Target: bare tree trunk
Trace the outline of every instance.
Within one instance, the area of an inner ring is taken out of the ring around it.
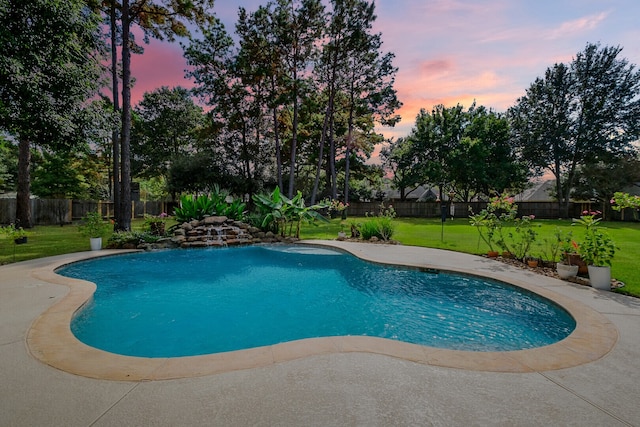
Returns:
[[[331,97],[324,118],[320,143],[318,157],[318,163],[316,171],[316,175],[313,188],[311,197],[310,202],[313,206],[315,204],[318,191],[319,187],[319,182],[321,173],[324,154],[324,150],[326,135],[330,113],[332,109],[331,102]]]
[[[130,63],[131,59],[130,42],[130,19],[129,0],[123,0],[122,5],[122,53],[123,83],[122,96],[123,100],[122,109],[121,155],[121,186],[120,223],[117,225],[119,230],[127,231],[131,230],[131,218],[132,214],[131,201],[131,176],[130,153],[131,111],[131,76]]]
[[[298,119],[298,92],[297,73],[295,70],[293,76],[294,82],[294,88],[293,92],[294,102],[293,109],[292,140],[291,144],[290,167],[290,171],[288,193],[288,197],[293,198],[295,178],[296,160],[297,141]]]
[[[115,128],[112,133],[112,147],[113,153],[112,176],[112,192],[114,207],[114,229],[118,229],[120,222],[120,215],[121,211],[120,206],[121,193],[120,174],[120,165],[119,132]],[[118,79],[118,72],[117,68],[118,64],[117,55],[117,39],[116,32],[117,23],[115,2],[112,2],[111,7],[110,21],[111,29],[111,48],[112,70],[112,92],[114,113],[120,110],[119,102]]]
[[[32,224],[30,197],[30,145],[29,141],[23,138],[19,138],[19,152],[17,185],[16,208],[16,227],[31,228]]]
[[[282,161],[281,146],[279,134],[279,130],[277,113],[277,106],[274,105],[272,109],[274,131],[274,135],[276,155],[277,174],[278,186],[281,193],[284,191],[284,188],[282,172]],[[271,85],[272,93],[276,94],[275,93],[275,77],[271,75]]]

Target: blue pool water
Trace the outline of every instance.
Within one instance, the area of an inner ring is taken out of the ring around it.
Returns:
[[[567,312],[545,299],[505,284],[459,275],[383,266],[364,262],[350,255],[327,249],[292,246],[250,246],[238,248],[158,251],[102,258],[73,264],[57,271],[62,275],[89,280],[98,284],[96,294],[74,317],[71,327],[76,337],[88,345],[119,354],[148,357],[171,357],[206,354],[244,349],[313,337],[360,335],[380,337],[441,348],[478,351],[500,351],[525,349],[554,343],[568,336],[575,327],[575,322]]]

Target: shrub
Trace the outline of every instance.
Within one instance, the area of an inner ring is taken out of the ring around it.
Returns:
[[[381,203],[378,216],[373,216],[367,215],[367,219],[363,223],[359,225],[359,230],[360,234],[364,240],[369,240],[373,237],[386,241],[391,239],[395,231],[395,224],[392,222],[396,215],[392,205],[386,207]]]
[[[126,245],[132,245],[137,246],[143,243],[156,243],[161,237],[152,234],[148,232],[130,231],[118,231],[120,232],[113,233],[108,240],[107,245],[108,248],[117,249],[122,248]]]

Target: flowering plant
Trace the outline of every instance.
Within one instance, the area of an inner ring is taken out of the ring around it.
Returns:
[[[332,199],[328,204],[327,210],[328,212],[328,216],[331,217],[337,216],[337,213],[340,213],[344,211],[349,205],[348,203],[343,203],[343,202],[336,199]]]
[[[627,208],[633,209],[633,214],[635,219],[637,219],[637,212],[640,207],[640,196],[633,196],[627,193],[615,192],[613,197],[610,201],[613,210],[622,211]]]
[[[586,231],[584,239],[577,248],[578,252],[583,260],[589,265],[600,266],[611,266],[611,261],[615,254],[616,247],[609,234],[599,228],[598,224],[602,219],[596,217],[602,213],[599,211],[584,211],[579,219],[574,221],[573,225],[578,224],[586,227]]]
[[[501,195],[491,198],[486,208],[475,214],[471,211],[470,220],[470,224],[476,227],[482,240],[489,246],[490,251],[494,251],[494,243],[505,250],[513,253],[503,231],[503,226],[512,223],[516,224],[518,234],[529,228],[530,222],[533,218],[528,216],[524,217],[520,220],[516,220],[518,208],[514,202],[514,198],[509,196],[506,192]],[[528,238],[533,237],[527,230]],[[535,241],[535,234],[533,238]]]

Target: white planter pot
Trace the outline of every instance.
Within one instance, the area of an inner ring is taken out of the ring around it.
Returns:
[[[568,279],[576,276],[578,272],[578,268],[580,268],[576,265],[571,265],[559,263],[556,265],[556,269],[558,274],[561,279]]]
[[[611,276],[610,267],[606,266],[605,267],[601,267],[590,265],[588,267],[589,279],[591,287],[602,290],[611,290]]]
[[[97,251],[102,249],[102,238],[100,237],[96,238],[90,238],[90,242],[91,250],[93,251]]]

